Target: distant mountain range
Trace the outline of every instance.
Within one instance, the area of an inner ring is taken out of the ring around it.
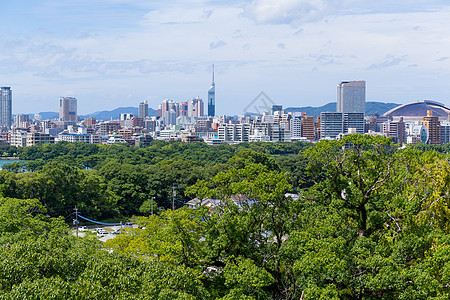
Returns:
[[[98,120],[114,120],[119,119],[121,113],[131,113],[138,116],[138,107],[120,107],[110,111],[100,111],[85,115],[80,115],[80,119],[83,119],[87,117],[94,117]],[[325,105],[318,107],[313,107],[309,106],[305,107],[289,107],[284,109],[284,111],[289,112],[306,112],[307,115],[316,117],[320,115],[321,112],[336,112],[336,102],[332,102]],[[366,115],[373,116],[371,115],[377,114],[381,115],[395,107],[399,106],[399,104],[392,103],[376,102],[366,102]],[[40,112],[39,114],[45,119],[54,119],[59,117],[59,112]],[[149,108],[149,116],[157,116],[157,110]],[[34,114],[30,114],[30,118],[34,118]]]
[[[87,117],[94,117],[98,120],[111,120],[111,119],[115,120],[120,118],[120,113],[131,113],[137,116],[138,114],[138,107],[120,107],[110,111],[98,111],[90,114],[84,115],[79,115],[80,119],[83,119]],[[42,116],[46,120],[59,118],[59,112],[41,112],[37,114]],[[149,116],[156,116],[158,111],[149,107]],[[34,118],[34,114],[29,114],[31,120]]]
[[[44,120],[48,120],[55,119],[59,118],[59,113],[57,112],[40,112],[39,115],[41,115]],[[29,114],[30,119],[34,119],[34,114]]]
[[[285,112],[306,112],[307,115],[316,117],[320,115],[321,112],[336,112],[336,102],[332,102],[325,105],[318,107],[310,107],[312,106],[304,107],[289,107],[284,109]],[[388,111],[400,105],[394,103],[374,102],[366,102],[366,110],[365,114],[371,116],[377,114],[382,115]]]
[[[135,115],[136,117],[138,114],[138,107],[120,107],[110,111],[100,111],[89,114],[88,115],[80,116],[80,119],[88,117],[94,117],[98,120],[112,120],[119,119],[121,113],[131,113]],[[157,110],[155,110],[151,108],[149,108],[149,116],[157,116]]]

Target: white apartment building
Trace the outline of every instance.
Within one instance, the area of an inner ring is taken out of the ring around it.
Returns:
[[[12,130],[9,136],[10,145],[12,146],[19,147],[26,147],[26,142],[27,132],[22,130]]]

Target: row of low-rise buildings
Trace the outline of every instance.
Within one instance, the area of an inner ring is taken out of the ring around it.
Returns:
[[[375,115],[367,119],[362,113],[322,113],[319,120],[320,124],[320,131],[319,135],[321,139],[329,139],[340,138],[343,134],[354,133],[376,134],[386,136],[392,138],[394,142],[404,144],[414,144],[418,142],[422,142],[430,144],[445,144],[450,142],[450,125],[449,118],[450,109],[440,103],[427,100],[422,101],[417,101],[402,105],[386,113],[382,116]]]
[[[427,110],[427,115],[413,119],[389,115],[366,118],[364,114],[356,112],[351,113],[323,112],[317,119],[304,113],[283,111],[281,106],[277,106],[271,112],[260,115],[248,115],[232,118],[227,116],[217,117],[202,116],[198,117],[179,116],[174,124],[166,124],[164,118],[145,116],[144,119],[129,113],[120,115],[119,120],[97,122],[94,118],[87,118],[74,125],[62,125],[56,120],[30,120],[20,115],[16,117],[15,128],[6,133],[5,138],[11,145],[23,147],[41,143],[53,143],[61,141],[111,144],[112,143],[128,143],[132,145],[145,144],[155,139],[170,140],[182,140],[186,142],[193,142],[204,141],[210,144],[250,142],[275,142],[316,141],[322,139],[338,139],[349,133],[380,135],[391,137],[397,143],[411,143],[422,142],[434,144],[441,144],[450,142],[450,123],[448,119],[444,120],[431,109]],[[429,104],[426,100],[423,104]]]
[[[392,138],[395,143],[412,144],[419,142],[431,144],[444,144],[450,142],[450,122],[447,115],[447,120],[439,120],[439,117],[433,114],[433,110],[428,110],[426,116],[417,116],[415,121],[409,120],[404,122],[403,117],[395,119],[390,116],[376,116],[368,118],[362,113],[350,113],[324,112],[314,120],[314,118],[305,114],[279,112],[270,118],[261,117],[243,118],[239,120],[220,124],[218,128],[218,139],[225,142],[253,142],[257,141],[274,142],[317,141],[323,139],[338,139],[347,134],[366,134],[386,136]]]
[[[103,121],[93,128],[74,125],[70,125],[65,129],[54,127],[50,127],[40,132],[39,125],[34,125],[27,128],[15,128],[3,134],[4,140],[3,144],[7,143],[13,146],[22,147],[32,146],[37,144],[56,143],[61,141],[74,143],[79,142],[98,144],[127,143],[131,145],[138,145],[142,143],[147,144],[153,140],[152,136],[148,132],[142,128],[123,128],[119,126],[106,126],[107,130],[105,131]],[[111,122],[115,125],[120,123]],[[109,125],[110,122],[104,122]]]
[[[156,139],[172,140],[179,139],[189,142],[207,141],[213,144],[217,144],[222,142],[233,143],[248,141],[277,141],[288,142],[292,140],[305,140],[314,141],[316,137],[315,130],[314,118],[298,113],[285,113],[281,111],[276,111],[272,114],[265,114],[261,116],[243,116],[238,118],[205,116],[178,116],[173,124],[162,117],[151,117],[141,114],[141,108],[138,116],[128,113],[121,114],[119,120],[103,121],[98,122],[93,118],[86,118],[75,125],[71,122],[61,122],[61,120],[41,120],[37,115],[33,120],[27,115],[16,115],[13,128],[5,136],[11,145],[23,147],[41,143],[54,143],[59,141],[96,143],[127,142],[131,144],[146,142]],[[149,111],[145,104],[141,103],[142,110]]]
[[[217,136],[218,140],[226,142],[274,142],[309,141],[314,141],[316,138],[314,118],[297,112],[286,113],[282,111],[272,111],[274,114],[264,114],[261,116],[250,116],[238,118],[237,120],[224,120],[218,125]]]

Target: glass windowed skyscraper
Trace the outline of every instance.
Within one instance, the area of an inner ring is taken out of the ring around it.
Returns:
[[[142,119],[145,119],[148,115],[148,102],[146,101],[144,101],[139,104],[138,113],[138,117]]]
[[[214,72],[214,64],[213,67],[212,82],[211,86],[208,91],[208,116],[215,116],[215,91]]]
[[[337,87],[337,112],[342,113],[365,113],[365,95],[366,81],[349,81],[347,82],[341,82]]]
[[[12,91],[10,87],[1,87],[0,90],[0,127],[8,129],[10,129],[12,122]]]

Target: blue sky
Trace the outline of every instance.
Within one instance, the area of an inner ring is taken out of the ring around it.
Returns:
[[[211,63],[216,65],[216,114],[239,114],[263,90],[274,102],[286,106],[318,106],[336,100],[336,84],[345,80],[367,80],[367,100],[403,103],[415,100],[430,99],[450,105],[450,5],[447,1],[387,0],[256,0],[250,1],[194,0],[190,1],[98,0],[91,1],[17,0],[3,2],[0,37],[0,85],[13,87],[13,113],[27,113],[45,111],[57,111],[58,99],[62,96],[72,96],[78,98],[78,110],[80,114],[124,106],[136,106],[145,99],[153,109],[167,97],[179,102],[198,96],[205,100],[211,81]]]

